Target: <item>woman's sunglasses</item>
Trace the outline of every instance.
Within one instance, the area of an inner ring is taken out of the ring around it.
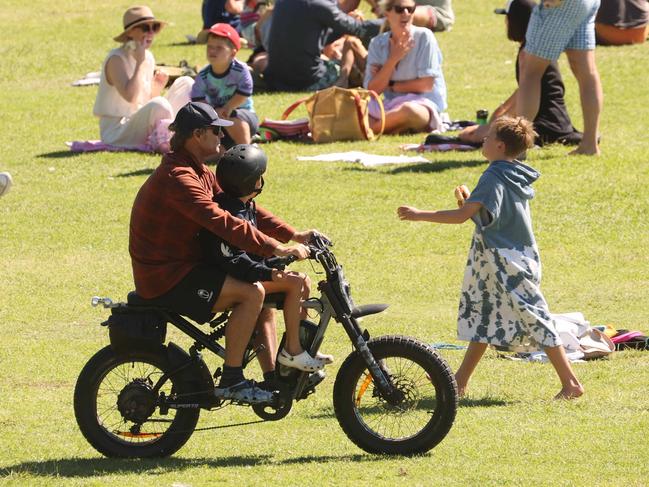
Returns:
[[[410,15],[411,14],[415,11],[416,7],[416,5],[408,6],[403,6],[395,5],[391,8],[398,14],[401,14],[405,12]]]
[[[157,22],[156,22],[149,24],[147,23],[136,26],[145,33],[150,33],[148,32],[157,33],[159,32],[161,27],[161,23]]]

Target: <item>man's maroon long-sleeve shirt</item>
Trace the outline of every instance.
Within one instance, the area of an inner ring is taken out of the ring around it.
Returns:
[[[132,209],[130,225],[129,251],[131,256],[136,292],[145,299],[158,297],[169,291],[198,264],[205,261],[198,237],[199,231],[204,228],[245,251],[265,257],[271,256],[279,241],[288,242],[296,232],[292,227],[257,205],[258,219],[258,229],[221,209],[213,200],[213,196],[221,191],[214,175],[205,164],[194,159],[190,153],[184,150],[165,155],[160,165],[139,190]]]

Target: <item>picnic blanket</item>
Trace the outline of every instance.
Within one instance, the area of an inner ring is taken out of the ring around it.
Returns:
[[[470,145],[458,143],[450,143],[428,144],[421,144],[411,143],[409,144],[404,144],[400,145],[401,150],[408,151],[414,151],[419,153],[428,152],[464,151],[472,151],[476,150],[476,147]]]
[[[296,160],[305,161],[312,161],[331,162],[338,161],[359,163],[366,167],[373,167],[388,164],[405,164],[412,163],[431,162],[427,159],[420,156],[413,156],[415,157],[400,155],[396,156],[388,155],[380,155],[370,154],[359,151],[348,151],[350,152],[330,153],[313,156],[298,156]]]
[[[99,140],[87,140],[83,141],[78,141],[66,142],[66,144],[70,149],[70,151],[78,153],[83,152],[87,152],[108,151],[112,152],[131,151],[151,153],[155,152],[149,144],[144,144],[128,148],[116,146],[104,143]]]

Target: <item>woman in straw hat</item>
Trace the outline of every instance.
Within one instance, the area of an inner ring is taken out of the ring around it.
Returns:
[[[193,80],[188,77],[182,77],[176,80],[164,98],[160,95],[168,80],[168,75],[155,69],[155,60],[149,49],[156,35],[167,23],[156,18],[148,6],[134,6],[125,11],[123,18],[123,32],[113,39],[122,45],[110,51],[102,67],[100,84],[93,111],[100,119],[101,142],[127,148],[138,148],[148,144],[155,150],[166,151],[167,137],[160,137],[160,133],[166,133],[167,120],[173,119],[177,111],[188,102]]]

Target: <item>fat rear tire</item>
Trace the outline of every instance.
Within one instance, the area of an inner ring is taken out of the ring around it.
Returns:
[[[115,434],[111,430],[122,425],[101,424],[100,416],[103,412],[98,410],[98,394],[100,386],[108,374],[124,364],[150,366],[166,374],[170,369],[165,348],[161,347],[156,351],[139,351],[126,354],[117,354],[110,345],[95,354],[82,370],[77,381],[74,394],[74,409],[77,422],[82,433],[88,442],[99,452],[108,457],[127,458],[141,458],[164,457],[171,455],[186,443],[195,429],[200,413],[200,409],[186,409],[170,410],[173,420],[166,424],[164,433],[148,442],[146,438],[141,442],[135,442]],[[169,379],[173,391],[180,394],[190,392],[184,384],[175,380],[173,376]],[[114,416],[118,417],[119,412],[115,406]],[[106,404],[113,404],[112,400],[108,399]],[[125,380],[121,390],[129,381]],[[119,394],[115,393],[115,403]],[[114,388],[119,392],[119,385]]]

